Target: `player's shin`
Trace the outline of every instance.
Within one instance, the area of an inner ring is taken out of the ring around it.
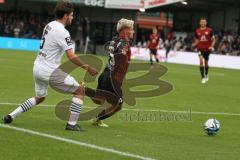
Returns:
[[[159,63],[159,60],[157,56],[155,56],[156,62]]]
[[[200,71],[202,79],[203,78],[205,77],[204,68],[203,66],[200,66]]]
[[[32,98],[30,98],[23,103],[19,106],[14,111],[9,114],[13,119],[20,115],[22,113],[26,112],[32,108],[32,107],[36,105],[36,100],[33,96]]]
[[[106,119],[110,117],[107,113],[106,110],[104,110],[96,116],[96,121],[102,120]]]
[[[153,65],[153,56],[152,53],[150,53],[150,64]],[[151,51],[150,51],[151,52]]]
[[[79,113],[80,114],[83,103],[83,102],[80,98],[74,97],[73,97],[70,109],[70,115],[69,119],[68,124],[72,125],[76,125],[79,117]]]
[[[153,60],[154,59],[150,58],[150,64],[153,65]]]
[[[102,120],[106,119],[110,117],[116,113],[121,110],[121,105],[117,105],[119,106],[113,106],[104,110],[99,114],[97,115],[96,119],[98,120]]]
[[[205,68],[205,75],[208,76],[209,67],[207,65]]]

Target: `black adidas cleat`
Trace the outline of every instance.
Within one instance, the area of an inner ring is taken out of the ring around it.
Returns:
[[[10,124],[13,120],[13,118],[9,115],[5,116],[3,119],[3,123],[6,124]]]
[[[67,123],[65,130],[74,131],[80,131],[78,132],[87,131],[81,127],[81,126],[77,124],[75,125],[71,125]]]

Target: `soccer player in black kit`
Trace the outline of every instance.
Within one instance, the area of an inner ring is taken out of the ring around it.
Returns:
[[[131,56],[131,52],[130,48],[131,44],[131,39],[133,38],[134,30],[134,22],[131,20],[126,19],[122,19],[118,21],[117,28],[118,36],[113,38],[110,42],[108,46],[108,49],[109,59],[106,67],[100,76],[98,80],[98,83],[97,90],[101,90],[109,92],[115,95],[117,100],[117,104],[112,104],[112,106],[103,110],[97,115],[95,121],[94,119],[93,125],[99,126],[102,127],[108,127],[102,120],[107,118],[111,116],[120,110],[121,110],[122,105],[123,101],[122,95],[122,91],[121,87],[124,79],[126,75],[130,61]]]

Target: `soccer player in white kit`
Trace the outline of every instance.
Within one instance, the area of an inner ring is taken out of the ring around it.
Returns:
[[[66,126],[66,130],[79,131],[84,131],[77,123],[83,102],[84,94],[85,91],[84,86],[80,86],[78,82],[72,77],[57,67],[61,66],[61,60],[64,53],[66,52],[68,59],[73,63],[86,70],[89,74],[93,76],[97,74],[97,70],[80,60],[74,52],[74,48],[69,32],[64,28],[72,23],[73,15],[73,6],[70,2],[62,1],[56,5],[55,12],[56,20],[48,23],[44,29],[40,46],[40,50],[38,55],[34,63],[33,72],[35,83],[35,88],[36,96],[28,99],[12,112],[8,115],[3,118],[4,123],[7,124],[11,123],[16,117],[25,112],[29,110],[34,106],[39,104],[45,100],[45,98],[48,94],[48,88],[49,84],[64,92],[73,94],[72,103],[71,103],[69,120]]]

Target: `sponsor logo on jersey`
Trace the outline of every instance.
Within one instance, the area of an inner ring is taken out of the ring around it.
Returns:
[[[65,40],[68,46],[72,45],[73,44],[71,38],[72,37],[69,37],[65,38]]]

